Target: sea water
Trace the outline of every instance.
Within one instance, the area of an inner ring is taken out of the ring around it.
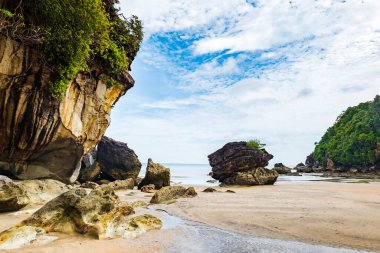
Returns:
[[[217,182],[210,183],[206,181],[214,180],[209,174],[213,168],[208,164],[188,164],[168,163],[164,163],[163,166],[170,168],[171,176],[171,181],[175,184],[187,185],[200,186],[216,186],[220,184]],[[290,176],[280,175],[277,181],[278,183],[290,181],[315,181],[328,180],[331,178],[322,178],[320,174],[314,174],[310,173],[306,174],[305,173],[300,176]],[[143,164],[139,176],[143,178],[145,174],[146,164]]]

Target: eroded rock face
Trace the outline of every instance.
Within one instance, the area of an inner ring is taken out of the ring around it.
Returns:
[[[168,186],[162,188],[155,193],[150,202],[150,203],[155,204],[163,203],[180,198],[189,198],[197,196],[197,194],[194,188],[192,187],[186,188],[182,186]]]
[[[212,177],[225,184],[235,185],[252,185],[273,184],[276,180],[278,176],[277,172],[262,168],[268,165],[268,161],[274,157],[264,149],[250,148],[246,142],[232,142],[226,144],[220,149],[208,156],[210,164],[212,168]]]
[[[155,163],[149,157],[146,170],[146,174],[144,178],[137,188],[141,189],[144,185],[154,184],[156,190],[157,189],[161,189],[161,188],[166,186],[170,186],[170,169],[165,167],[161,164]]]
[[[80,72],[70,83],[67,91],[61,99],[52,97],[47,88],[51,79],[52,73],[45,67],[38,52],[34,49],[8,38],[0,37],[0,170],[12,175],[19,179],[51,178],[66,182],[74,182],[78,177],[82,156],[92,150],[102,137],[110,122],[110,114],[111,108],[126,91],[133,86],[134,82],[131,76],[126,72],[118,77],[120,85],[109,87],[101,81],[100,74],[95,70],[89,75]]]

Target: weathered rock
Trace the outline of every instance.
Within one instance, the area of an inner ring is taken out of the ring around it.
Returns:
[[[166,186],[170,186],[170,169],[163,166],[161,164],[155,163],[149,158],[148,160],[145,177],[139,185],[138,187],[139,189],[145,185],[153,184],[155,185],[155,189],[161,189],[161,188]]]
[[[287,174],[291,173],[291,168],[290,168],[286,166],[281,163],[276,163],[274,166],[274,168],[272,170],[276,171],[278,174]]]
[[[174,199],[183,198],[189,198],[197,196],[197,193],[196,193],[194,188],[192,187],[186,188],[182,186],[166,186],[157,191],[152,198],[150,202],[150,203],[155,204],[163,203],[166,202],[170,201]]]
[[[43,60],[39,52],[33,48],[4,36],[0,36],[0,171],[5,171],[20,179],[51,178],[66,182],[74,182],[78,177],[82,156],[90,151],[100,140],[110,123],[110,112],[112,107],[125,92],[134,85],[134,81],[127,71],[117,77],[119,85],[109,87],[99,78],[103,73],[94,68],[90,74],[80,73],[68,84],[68,89],[61,99],[53,97],[47,88],[52,79],[53,74]]]
[[[227,193],[237,193],[234,191],[230,190],[226,190]]]
[[[133,150],[128,148],[127,143],[120,142],[104,136],[101,140],[98,145],[97,152],[97,158],[96,160],[100,167],[102,172],[101,177],[112,180],[122,180],[130,178],[136,180],[139,173],[141,169],[141,164],[137,156]]]
[[[116,180],[110,183],[109,182],[109,186],[113,188],[113,190],[120,190],[133,189],[134,187],[134,180],[131,178],[129,178],[125,180]]]
[[[217,190],[211,187],[209,187],[205,189],[204,188],[203,192],[216,192]]]
[[[0,249],[3,250],[16,249],[34,242],[42,241],[46,242],[51,241],[56,239],[56,237],[46,235],[46,231],[44,229],[30,226],[22,226],[20,227],[14,227],[1,233],[0,234]]]
[[[65,192],[69,191],[73,187],[56,180],[48,179],[43,179],[39,180],[25,180],[14,182],[23,188],[26,192],[29,199],[29,204],[43,204],[49,201]]]
[[[212,168],[212,177],[222,182],[227,178],[231,177],[235,173],[241,171],[248,171],[260,167],[264,167],[268,165],[268,161],[274,157],[263,149],[258,149],[249,147],[246,142],[232,142],[226,144],[220,149],[213,153],[208,156],[209,162]]]
[[[153,193],[157,190],[155,190],[155,185],[153,184],[149,184],[147,185],[143,185],[145,186],[141,187],[141,191],[144,192],[149,193]]]
[[[277,171],[270,170],[263,168],[256,168],[251,170],[242,172],[237,172],[231,176],[225,179],[224,179],[223,183],[227,185],[244,185],[248,186],[263,185],[272,185],[276,182],[278,175]]]
[[[94,182],[88,181],[84,183],[81,185],[81,187],[86,188],[94,189],[100,185]]]
[[[162,227],[162,222],[154,216],[148,215],[143,215],[136,217],[128,217],[135,212],[132,207],[126,203],[121,202],[110,186],[99,186],[87,195],[86,190],[80,188],[71,190],[63,194],[52,200],[21,223],[0,234],[0,238],[8,240],[13,239],[12,231],[22,228],[33,227],[48,232],[59,232],[71,234],[75,232],[88,235],[99,239],[103,239],[119,237],[134,237],[152,229],[158,229]]]
[[[24,187],[18,185],[13,182],[4,182],[0,190],[0,212],[7,212],[16,211],[26,206],[30,203],[30,200]]]

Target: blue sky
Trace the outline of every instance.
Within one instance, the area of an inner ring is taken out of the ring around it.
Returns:
[[[306,0],[292,1],[268,0],[264,1],[230,0],[223,1],[217,0],[122,0],[120,6],[125,16],[136,15],[144,22],[145,38],[140,51],[132,66],[132,74],[136,81],[135,85],[118,103],[112,112],[112,123],[106,135],[128,143],[144,162],[150,157],[159,162],[196,163],[207,163],[207,156],[227,142],[257,138],[267,144],[267,150],[274,155],[273,162],[282,162],[292,166],[303,160],[313,149],[314,144],[345,108],[373,99],[380,89],[380,1]]]

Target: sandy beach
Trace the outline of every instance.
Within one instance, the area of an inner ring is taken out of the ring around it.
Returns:
[[[60,252],[88,252],[90,247],[92,252],[201,252],[194,247],[192,236],[181,225],[170,229],[171,221],[166,219],[167,214],[158,210],[164,210],[169,214],[187,220],[204,223],[210,226],[251,236],[266,238],[295,241],[341,248],[359,249],[380,252],[380,183],[359,184],[328,182],[281,182],[271,186],[249,187],[215,187],[219,192],[207,193],[201,192],[207,187],[196,187],[198,194],[196,198],[180,199],[175,203],[168,205],[153,205],[147,208],[138,208],[136,213],[150,213],[159,217],[164,221],[164,228],[159,231],[154,231],[133,239],[95,240],[79,235],[68,235],[54,234],[58,239],[47,244],[36,244],[8,252],[56,252],[58,248]],[[19,222],[30,215],[29,212],[9,213],[0,215],[0,230],[3,230]],[[132,202],[138,200],[149,201],[152,195],[135,190],[131,191],[118,191],[117,193],[123,201]],[[226,193],[227,188],[237,193]],[[318,252],[310,249],[303,252]]]
[[[198,221],[228,230],[237,231],[246,234],[267,237],[301,241],[326,245],[380,251],[380,183],[360,184],[328,182],[284,182],[271,186],[236,188],[215,188],[224,192],[206,193],[201,191],[206,187],[198,187],[199,198],[191,199],[180,199],[177,203],[170,205],[160,205],[159,207],[171,213],[190,220]],[[226,189],[231,189],[237,193],[226,193]]]

